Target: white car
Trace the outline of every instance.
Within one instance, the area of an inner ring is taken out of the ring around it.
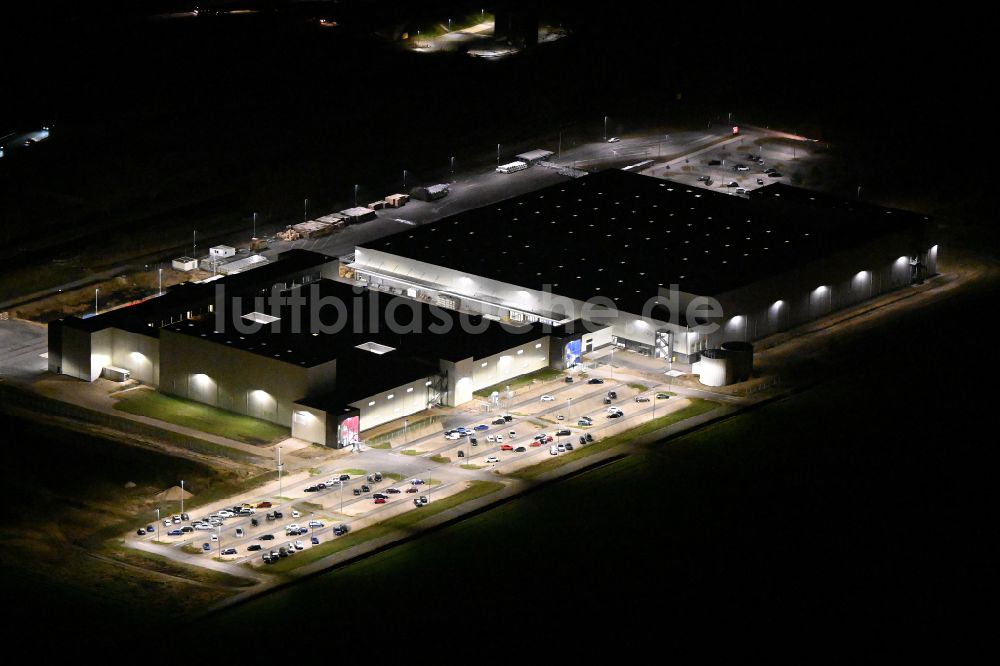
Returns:
[[[453,432],[446,435],[445,434],[446,439],[451,440],[456,440],[461,438],[460,434],[456,432]]]
[[[292,518],[299,518],[301,514],[296,510],[292,510],[291,515]]]
[[[503,443],[504,439],[503,440],[503,435],[498,434],[497,436],[496,434],[496,443]]]
[[[228,510],[222,510],[217,513],[217,517],[224,518],[229,518],[234,516],[235,514],[232,512]]]
[[[304,545],[302,541],[301,540],[297,540],[294,542],[294,546],[296,550],[302,550],[304,549]]]
[[[558,451],[557,447],[553,445],[552,447],[551,445],[549,451],[550,455],[557,455]]]
[[[508,432],[508,435],[510,439],[514,439],[516,436],[516,431],[512,430]]]
[[[546,402],[550,401],[554,401],[556,399],[552,396],[547,394],[542,396],[541,397],[541,401],[546,401]]]
[[[211,525],[204,523],[199,523],[194,526],[194,529],[199,530],[210,530],[215,529]]]
[[[499,463],[500,461],[497,455],[490,455],[492,456],[488,456],[485,460],[486,463]]]
[[[320,521],[316,520],[312,520],[308,522],[308,527],[313,528],[320,528],[324,527],[324,523]]]
[[[607,140],[608,143],[615,143],[620,142],[620,138],[616,137],[612,137]]]
[[[210,540],[214,542],[218,542],[219,540],[218,535],[214,534],[212,536],[211,534]]]
[[[337,479],[329,479],[324,482],[324,484],[328,487],[332,487],[336,485],[340,485],[341,482]]]
[[[566,450],[565,445],[560,443],[560,444],[557,445],[557,451],[560,452],[565,452]]]
[[[496,441],[496,437],[493,435],[488,435],[486,439],[486,441],[491,443]]]
[[[235,533],[235,537],[237,538],[241,538],[244,536],[244,532],[243,528],[236,528]]]
[[[286,532],[291,531],[297,531],[301,527],[297,524],[293,523],[286,526]]]

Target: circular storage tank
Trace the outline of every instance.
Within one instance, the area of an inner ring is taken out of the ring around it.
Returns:
[[[753,365],[753,347],[752,343],[740,341],[731,341],[722,343],[721,349],[729,354],[732,360],[734,367],[734,381],[745,381],[751,378]]]
[[[734,363],[729,352],[721,349],[709,349],[701,352],[700,359],[697,363],[697,372],[701,383],[710,386],[724,386],[734,382]]]

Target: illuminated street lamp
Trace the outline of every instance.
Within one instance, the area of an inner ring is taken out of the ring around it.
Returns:
[[[604,141],[606,142],[608,137],[607,136],[607,126],[608,116],[604,116]]]
[[[184,512],[184,507],[183,505],[185,488],[184,490],[185,481],[181,479],[180,509],[180,513],[183,514]]]
[[[99,313],[98,304],[98,297],[100,289],[98,286],[96,289],[95,287],[95,316]]]
[[[359,185],[355,183],[354,188],[354,204],[355,208],[357,206]]]
[[[160,515],[161,513],[160,508],[155,508],[156,514],[156,539],[159,543],[160,539],[160,527],[161,519]]]

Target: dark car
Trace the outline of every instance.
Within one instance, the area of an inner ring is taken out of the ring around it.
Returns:
[[[181,532],[185,533],[189,533],[194,531],[194,530],[193,526],[188,525],[181,528]]]
[[[611,404],[612,401],[610,397],[605,396],[603,400],[603,403],[606,404],[606,405]]]
[[[310,541],[312,545],[318,545],[319,543],[319,537],[315,535],[311,537]]]
[[[346,474],[342,474],[338,477],[340,481],[346,481],[350,480],[350,475]]]
[[[269,512],[269,513],[266,514],[266,519],[267,521],[271,521],[275,520],[275,518],[274,514]]]
[[[283,518],[283,512],[279,511],[275,511],[274,514],[275,519],[279,519]]]
[[[268,501],[264,501],[257,504],[257,508],[270,508],[272,507],[272,503]]]
[[[614,412],[609,414],[608,413],[607,418],[612,419],[619,418],[623,416],[623,412]]]
[[[513,420],[513,416],[508,414],[507,414],[502,417],[505,422],[509,422]]]
[[[462,458],[466,457],[465,456],[465,454],[463,450],[458,450],[457,453],[457,457]]]
[[[721,160],[714,159],[708,161],[708,165],[711,166],[717,166],[721,165]]]
[[[564,380],[566,384],[567,383],[573,383],[574,379],[570,376],[566,376]]]
[[[387,488],[385,492],[389,494],[399,494],[401,491],[397,488]]]
[[[506,423],[505,419],[501,418],[499,418],[494,420],[490,423],[493,425],[503,425]]]
[[[779,178],[784,176],[780,173],[775,171],[768,174],[769,177],[774,178]]]
[[[526,448],[523,446],[519,446],[514,449],[514,453],[515,452],[521,453],[526,452]]]
[[[209,542],[204,542],[202,546],[202,549],[207,552],[211,550],[211,546]]]
[[[353,491],[352,491],[355,496],[360,496],[361,494],[361,489],[359,488],[354,488]]]
[[[604,380],[600,378],[592,378],[588,380],[588,384],[603,384]]]
[[[478,445],[478,441],[476,437],[471,437],[469,441],[472,446],[476,446]]]
[[[572,442],[567,442],[563,445],[567,451],[570,451],[574,449]]]
[[[388,496],[384,494],[380,493],[376,493],[372,495],[374,499],[388,499]]]
[[[593,436],[589,433],[588,433],[585,435],[587,442],[593,442]]]
[[[350,530],[349,525],[342,524],[334,527],[333,532],[336,536],[340,536],[349,532]]]
[[[148,533],[152,534],[155,530],[155,527],[152,525],[147,525],[145,529],[146,529],[147,533]]]
[[[186,521],[190,520],[189,514],[187,513],[181,513],[180,516],[182,521]]]
[[[586,444],[587,440],[586,441],[586,437],[581,435],[579,438],[579,443],[582,445]]]
[[[363,485],[361,486],[361,490],[363,493],[367,493],[371,491],[371,488],[367,485]]]
[[[612,399],[617,399],[617,395],[616,391],[611,390],[613,391],[608,391],[608,397]]]
[[[251,524],[253,527],[257,527],[259,524],[259,520],[256,518],[252,518],[251,520]]]
[[[316,492],[319,490],[317,486],[310,486],[306,488],[305,487],[305,492]]]
[[[567,429],[561,429],[563,430],[558,430],[556,433],[557,436],[567,436],[571,435],[571,431]]]
[[[146,530],[142,528],[140,528],[136,530],[136,534],[139,536],[145,536],[146,534]]]
[[[267,541],[274,540],[274,537],[275,538],[273,534],[263,534],[258,537],[259,540]]]
[[[315,486],[320,490],[322,490],[327,488],[327,485],[324,483],[319,483]]]
[[[262,546],[259,544],[252,544],[247,547],[247,551],[250,552],[257,551],[261,550]]]
[[[303,535],[308,533],[310,528],[306,527],[300,527],[298,530],[298,535]]]
[[[236,548],[229,547],[231,548],[222,549],[221,554],[222,555],[235,555],[238,553],[237,552]]]

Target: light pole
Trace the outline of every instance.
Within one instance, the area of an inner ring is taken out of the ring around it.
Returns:
[[[95,316],[99,314],[98,303],[98,297],[100,289],[98,286],[96,289],[95,287]]]
[[[358,185],[354,185],[354,206],[357,207],[358,203]]]
[[[281,476],[282,474],[281,451],[282,447],[279,445],[277,448],[277,466],[279,485],[279,494],[278,498],[280,507],[283,497],[282,486],[282,480]]]
[[[406,180],[407,170],[403,168],[402,177],[402,183],[404,190],[406,186]]]
[[[218,556],[221,560],[221,527],[217,527],[217,534],[218,552]]]
[[[404,433],[404,446],[408,443],[407,438],[408,420],[404,418],[404,429],[403,427]]]
[[[156,528],[157,530],[156,535],[156,539],[158,543],[160,540],[160,526],[161,520],[160,513],[160,508],[155,508],[157,518],[156,519]]]
[[[253,231],[252,238],[256,238],[256,221],[257,213],[255,212],[254,211],[252,215],[253,219]]]
[[[308,198],[304,198],[304,222],[308,220]]]
[[[500,154],[501,144],[497,143],[497,164],[499,167],[500,163]]]
[[[162,267],[158,269],[158,279],[159,285],[158,290],[160,295],[162,295]]]
[[[857,188],[857,199],[860,201],[861,188],[860,184]]]
[[[607,126],[608,116],[604,116],[604,141],[607,142]]]
[[[453,155],[450,159],[450,170],[453,180],[454,178],[454,164],[455,158]]]
[[[181,480],[180,506],[180,511],[182,515],[184,512],[184,505],[183,507],[185,489],[184,488],[185,483],[184,480]]]

